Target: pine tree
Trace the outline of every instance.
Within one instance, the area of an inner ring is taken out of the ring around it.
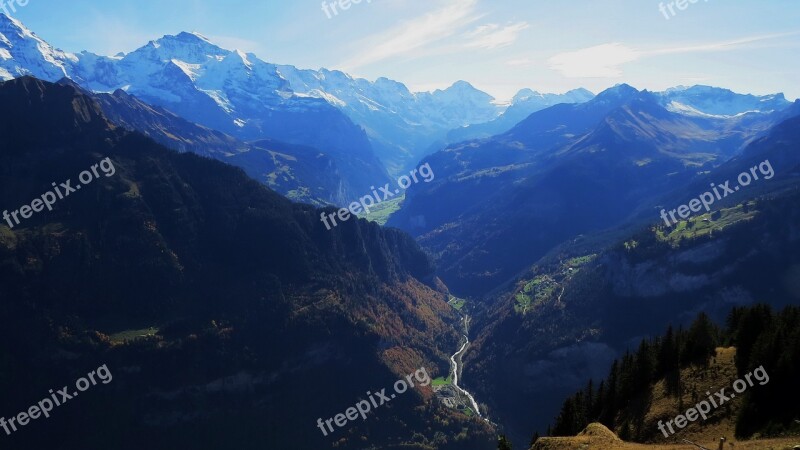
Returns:
[[[558,436],[574,436],[574,425],[576,421],[575,401],[574,397],[571,397],[565,401],[563,405],[560,413],[557,419],[551,435]]]
[[[655,373],[655,364],[652,352],[652,347],[646,340],[642,340],[635,358],[634,394],[637,394],[648,388],[654,377]]]
[[[619,379],[619,367],[618,362],[616,359],[612,364],[606,385],[607,392],[606,397],[600,417],[600,422],[610,428],[614,428],[614,420],[617,408],[617,390]]]
[[[631,429],[629,421],[625,420],[620,430],[619,436],[621,440],[628,441],[631,439]]]
[[[584,418],[583,416],[584,427],[590,423],[595,421],[596,417],[594,413],[595,405],[594,389],[593,385],[593,381],[591,378],[584,393]]]
[[[707,314],[703,312],[698,315],[698,317],[691,326],[688,332],[685,346],[681,355],[681,363],[685,365],[694,363],[706,367],[710,357],[716,354],[718,330],[711,321]]]
[[[600,382],[598,387],[597,394],[593,402],[593,408],[591,416],[593,421],[601,421],[600,417],[602,413],[602,409],[607,400],[606,396],[605,387],[605,380]]]
[[[666,380],[666,390],[668,395],[676,395],[679,389],[680,378],[679,365],[679,346],[676,340],[672,326],[670,325],[667,330],[666,334],[661,341],[658,352],[656,377],[664,377]]]
[[[751,365],[751,359],[754,363],[758,363],[752,356],[752,352],[759,337],[767,330],[771,327],[773,320],[773,314],[771,308],[765,305],[758,305],[753,308],[743,313],[739,321],[734,338],[737,349],[736,362],[737,369],[740,375],[747,372],[747,368]]]

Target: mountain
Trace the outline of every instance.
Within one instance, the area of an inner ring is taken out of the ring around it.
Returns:
[[[152,106],[121,90],[117,90],[113,94],[101,93],[91,93],[65,77],[58,83],[72,86],[93,99],[101,108],[105,117],[115,124],[131,131],[137,131],[165,146],[180,152],[190,152],[222,161],[240,167],[253,178],[295,201],[319,205],[339,201],[346,195],[346,185],[334,161],[328,156],[316,149],[269,140],[246,143],[226,134],[192,123],[161,107]]]
[[[92,98],[100,107],[104,115],[114,124],[132,131],[137,131],[165,146],[180,152],[190,152],[212,158],[225,157],[249,150],[248,144],[224,133],[188,121],[166,109],[148,104],[120,89],[110,93],[94,93],[83,88],[68,78],[62,78],[57,84],[69,85],[81,91],[81,93]]]
[[[250,142],[251,151],[234,154],[222,161],[241,168],[254,179],[263,183],[294,201],[303,202],[317,205],[340,204],[350,199],[345,176],[338,168],[334,159],[314,148],[294,145],[268,139]]]
[[[0,308],[5,323],[0,328],[0,378],[6,412],[25,411],[50,389],[70,383],[104,364],[114,377],[54,410],[42,434],[36,421],[4,438],[6,448],[107,448],[110,441],[118,448],[304,448],[425,447],[435,442],[438,448],[487,450],[493,447],[492,432],[484,422],[470,419],[437,403],[429,386],[414,389],[332,436],[322,436],[316,420],[331,417],[372,393],[424,367],[433,378],[449,371],[449,356],[460,343],[457,313],[446,303],[447,294],[424,253],[408,235],[356,219],[327,231],[318,219],[323,210],[293,203],[245,175],[240,169],[189,153],[178,153],[111,123],[96,102],[73,87],[24,77],[0,83],[0,204],[14,214],[0,222]],[[21,207],[50,192],[52,211],[33,202],[33,214]],[[62,184],[60,199],[50,191],[62,180],[73,180]],[[90,427],[91,433],[69,432]]]
[[[544,94],[528,89],[523,89],[515,95],[507,109],[497,118],[488,122],[478,123],[450,131],[447,136],[447,142],[454,143],[475,139],[487,138],[507,132],[530,115],[536,112],[561,103],[573,104],[578,103],[585,103],[593,98],[594,94],[582,88],[573,90],[563,94]]]
[[[685,326],[702,311],[721,324],[733,307],[763,302],[778,308],[799,303],[800,291],[796,282],[800,266],[797,218],[800,213],[796,174],[793,188],[781,194],[751,200],[747,197],[712,214],[700,215],[667,230],[662,224],[628,234],[621,233],[608,245],[608,236],[588,235],[561,245],[491,298],[486,313],[477,317],[473,326],[478,335],[473,352],[467,359],[465,374],[480,398],[493,399],[489,406],[519,443],[527,443],[535,430],[542,432],[559,412],[563,399],[593,379],[596,384],[606,376],[613,360],[629,349],[634,352],[643,337],[661,335],[668,325]]]
[[[259,60],[255,55],[221,49],[199,34],[181,33],[175,36],[165,36],[123,56],[105,57],[86,52],[71,54],[54,49],[17,21],[0,14],[0,43],[3,47],[0,80],[28,74],[50,81],[56,81],[66,76],[85,88],[97,92],[114,92],[122,90],[148,104],[166,109],[187,120],[227,134],[241,140],[270,139],[318,149],[335,161],[343,179],[343,186],[325,197],[341,203],[347,203],[369,191],[371,186],[389,181],[388,174],[374,153],[366,133],[335,107],[323,100],[294,94],[285,79],[277,73],[277,66]]]
[[[620,84],[581,104],[560,104],[533,114],[506,133],[487,139],[452,145],[425,159],[437,173],[437,179],[425,186],[414,186],[408,191],[403,208],[387,223],[413,233],[424,247],[436,255],[441,275],[452,289],[464,295],[482,295],[497,287],[540,258],[557,244],[584,234],[619,225],[636,212],[652,211],[661,196],[684,185],[739,153],[783,117],[781,112],[748,117],[724,118],[695,117],[671,112],[661,106],[657,95]]]
[[[0,46],[0,80],[28,74],[51,81],[67,77],[93,92],[110,93],[121,90],[151,105],[164,108],[187,120],[245,141],[269,139],[318,149],[333,159],[344,177],[343,189],[330,195],[338,203],[349,203],[352,199],[389,180],[384,165],[394,173],[403,172],[417,163],[435,142],[444,139],[448,130],[496,118],[502,110],[490,96],[461,81],[447,89],[413,94],[401,83],[382,78],[373,82],[353,78],[339,71],[298,69],[292,66],[269,64],[250,54],[223,49],[197,33],[181,33],[156,40],[128,54],[107,57],[85,52],[71,54],[55,49],[17,21],[0,14]]]
[[[690,87],[676,87],[659,94],[663,105],[674,111],[701,116],[734,116],[742,114],[757,112],[764,113],[783,110],[792,105],[782,93],[763,96],[757,96],[749,94],[739,94],[727,89],[708,86],[697,85]]]
[[[462,80],[446,89],[432,92],[412,93],[404,84],[385,78],[379,78],[374,82],[350,76],[340,71],[320,70],[301,70],[293,66],[283,65],[278,67],[278,71],[288,82],[292,90],[298,93],[325,100],[338,107],[354,121],[365,128],[381,160],[394,173],[408,170],[427,154],[428,149],[435,143],[443,139],[449,130],[471,124],[492,120],[501,112],[501,108],[493,103],[495,99]]]
[[[466,362],[466,373],[479,397],[498,401],[488,406],[510,416],[501,419],[518,442],[528,442],[532,426],[541,432],[548,424],[540,414],[530,413],[529,403],[536,402],[538,411],[548,410],[555,416],[564,397],[590,379],[602,380],[613,359],[638,345],[643,336],[658,336],[669,324],[684,325],[702,311],[718,322],[723,321],[732,307],[762,302],[778,307],[799,303],[800,291],[795,282],[800,264],[797,259],[800,170],[800,155],[795,151],[800,140],[800,116],[782,122],[735,157],[669,195],[675,206],[709,189],[709,183],[736,179],[738,175],[768,160],[774,169],[774,176],[715,204],[711,213],[697,215],[668,228],[657,217],[657,210],[616,229],[578,236],[555,247],[534,265],[487,297],[485,313],[477,316],[473,327],[479,331],[474,343],[476,350]],[[510,385],[517,388],[511,391],[497,387]],[[516,421],[527,414],[528,423]],[[635,223],[654,223],[646,228]]]
[[[24,75],[32,75],[41,79],[56,80],[66,76],[71,68],[78,60],[76,56],[54,48],[30,31],[19,21],[0,12],[0,81]]]

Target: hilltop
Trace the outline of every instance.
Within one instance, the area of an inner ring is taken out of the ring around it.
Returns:
[[[687,444],[675,445],[646,445],[624,442],[604,426],[594,422],[576,437],[553,437],[541,438],[532,446],[530,450],[570,450],[578,448],[583,449],[602,450],[695,450],[699,447]],[[727,447],[731,449],[750,450],[762,450],[766,449],[775,450],[792,449],[794,440],[790,439],[770,439],[766,440],[760,440],[736,442]],[[708,441],[702,441],[696,442],[710,449],[717,448],[712,440]]]

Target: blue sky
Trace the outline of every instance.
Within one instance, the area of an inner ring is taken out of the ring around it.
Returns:
[[[709,84],[755,94],[783,92],[792,100],[800,96],[800,0],[700,0],[680,9],[669,1],[653,0],[372,0],[350,5],[350,9],[324,12],[320,0],[102,0],[70,0],[31,0],[14,15],[51,44],[69,51],[87,50],[102,54],[130,51],[161,35],[197,31],[223,47],[253,52],[266,61],[308,68],[340,69],[371,80],[383,76],[402,81],[415,91],[443,88],[462,78],[504,101],[525,86],[543,92],[561,92],[581,86],[596,92],[623,81],[641,89],[661,90],[676,85]]]

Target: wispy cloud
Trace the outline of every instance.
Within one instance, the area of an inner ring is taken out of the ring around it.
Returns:
[[[679,47],[672,47],[653,50],[646,53],[647,55],[674,54],[698,52],[710,52],[729,51],[744,48],[749,44],[786,37],[798,35],[800,32],[793,32],[789,33],[783,33],[754,36],[735,40]]]
[[[560,53],[550,58],[547,63],[551,69],[561,73],[565,78],[617,78],[623,75],[622,65],[647,57],[672,54],[681,54],[701,52],[715,52],[730,51],[745,48],[755,43],[800,34],[799,32],[748,37],[736,40],[645,50],[641,50],[618,43],[609,43],[572,51]]]
[[[622,75],[621,65],[639,59],[643,53],[619,43],[609,43],[570,52],[561,53],[552,57],[548,61],[550,68],[559,72],[564,76],[570,78],[616,78]]]
[[[362,41],[368,48],[341,64],[342,69],[350,70],[394,57],[407,55],[418,50],[426,48],[454,35],[466,26],[480,19],[479,15],[475,13],[476,0],[454,0],[448,5],[403,23],[384,32],[367,38]]]
[[[468,48],[494,49],[508,46],[516,42],[521,32],[530,27],[526,21],[504,26],[496,24],[481,25],[471,32],[467,33],[465,37],[469,39],[465,46]]]
[[[535,65],[537,61],[535,59],[527,57],[521,57],[507,61],[506,60],[506,65],[514,67],[530,67]]]

